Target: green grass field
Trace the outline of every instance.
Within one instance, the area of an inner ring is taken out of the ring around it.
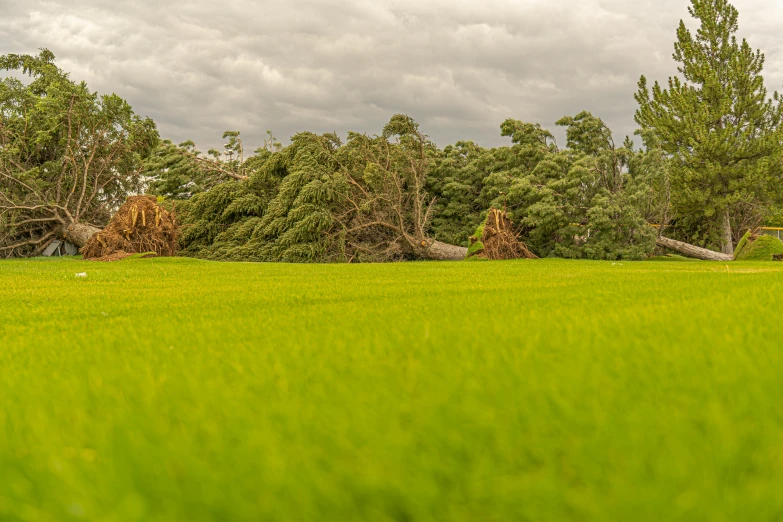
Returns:
[[[0,521],[703,521],[771,521],[783,518],[783,263],[629,263],[549,261],[332,266],[211,263],[185,259],[138,259],[106,264],[76,260],[0,261]]]

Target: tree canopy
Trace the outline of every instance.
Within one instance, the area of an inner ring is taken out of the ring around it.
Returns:
[[[700,25],[694,33],[681,20],[673,57],[680,66],[665,87],[641,77],[636,94],[639,148],[629,137],[619,141],[602,119],[586,111],[556,121],[564,131],[566,142],[560,147],[551,132],[539,124],[508,118],[499,128],[508,145],[488,148],[466,140],[439,149],[409,115],[395,114],[377,135],[349,132],[345,140],[333,133],[298,132],[285,147],[269,131],[263,146],[248,154],[240,130],[225,131],[223,150],[199,151],[193,142],[160,141],[153,121],[136,115],[126,101],[115,95],[98,95],[54,65],[54,56],[44,49],[38,56],[8,55],[0,57],[0,69],[31,77],[28,82],[11,75],[0,82],[0,256],[38,255],[54,238],[71,235],[76,228],[102,226],[126,196],[146,191],[168,200],[184,223],[183,253],[211,259],[307,262],[352,262],[463,258],[470,239],[493,207],[507,212],[521,241],[537,256],[594,259],[643,259],[658,246],[683,249],[709,259],[730,259],[734,244],[745,231],[765,223],[783,225],[783,105],[777,92],[768,95],[762,75],[764,56],[738,37],[738,11],[726,0],[692,0],[689,13]],[[720,248],[725,255],[699,248]]]
[[[509,119],[501,125],[501,134],[511,138],[511,146],[484,150],[466,142],[445,150],[434,166],[434,191],[441,199],[440,207],[445,211],[434,222],[436,236],[442,231],[452,239],[464,241],[482,220],[488,207],[507,208],[512,218],[520,227],[521,238],[540,256],[601,259],[640,259],[654,249],[654,235],[644,218],[648,182],[628,170],[631,159],[637,154],[628,140],[619,148],[604,122],[587,111],[561,120],[556,123],[566,128],[567,148],[559,149],[551,133],[537,125]]]
[[[410,117],[395,115],[378,136],[350,133],[345,144],[335,134],[317,135],[304,132],[293,137],[291,146],[247,160],[240,166],[224,160],[221,168],[204,165],[198,178],[212,173],[224,181],[178,205],[185,224],[185,253],[213,259],[247,259],[269,261],[382,261],[460,255],[460,251],[444,252],[447,243],[464,248],[490,207],[507,208],[519,226],[520,237],[540,255],[600,259],[640,259],[654,249],[654,231],[644,219],[649,197],[647,179],[629,171],[630,159],[638,154],[628,142],[616,147],[611,132],[601,120],[586,112],[559,121],[567,130],[568,148],[558,149],[551,133],[536,125],[509,119],[501,125],[501,133],[511,138],[511,146],[487,149],[465,141],[441,150],[432,144]],[[220,174],[226,168],[241,168],[247,177],[237,181]]]

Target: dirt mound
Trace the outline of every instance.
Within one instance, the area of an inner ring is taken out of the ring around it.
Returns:
[[[524,243],[520,241],[519,234],[514,228],[512,223],[508,216],[507,212],[491,208],[485,222],[477,231],[477,235],[470,238],[469,256],[494,260],[523,259],[537,259],[536,255],[531,252]]]
[[[120,251],[98,258],[88,259],[91,261],[105,262],[109,262],[120,261],[131,257],[142,258],[146,258],[157,257],[157,255],[153,252],[138,254],[130,253],[122,251]]]
[[[96,258],[91,258],[92,261],[107,262],[119,261],[127,258],[132,256],[134,254],[123,251],[118,251],[111,254],[102,257]]]
[[[132,196],[123,204],[105,229],[91,237],[81,251],[85,259],[90,259],[111,261],[121,259],[137,253],[146,253],[153,252],[159,256],[173,256],[177,254],[180,231],[174,215],[159,205],[156,198],[152,196]]]

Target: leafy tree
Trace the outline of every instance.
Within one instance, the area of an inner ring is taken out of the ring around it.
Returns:
[[[36,56],[11,54],[0,57],[0,69],[28,74],[31,79],[27,84],[12,76],[0,80],[0,254],[7,257],[34,255],[41,252],[53,239],[64,236],[79,246],[107,221],[110,214],[129,194],[140,190],[143,184],[142,163],[158,143],[158,134],[152,120],[137,116],[126,101],[116,95],[100,95],[90,91],[84,83],[75,83],[54,64],[55,58],[47,49]]]
[[[783,207],[776,207],[770,214],[766,222],[766,226],[779,227],[783,227]]]
[[[487,149],[470,142],[461,142],[445,148],[442,154],[438,155],[428,178],[428,188],[436,200],[433,222],[433,232],[436,237],[449,243],[467,244],[468,239],[485,219],[488,209],[493,205],[502,206],[508,191],[516,178],[533,170],[542,159],[557,149],[554,137],[538,124],[525,123],[518,120],[508,119],[501,126],[501,135],[512,138],[512,146]]]
[[[519,225],[523,240],[539,255],[575,258],[611,259],[637,259],[647,256],[654,249],[654,230],[647,225],[645,211],[658,194],[650,189],[647,162],[639,160],[643,153],[634,151],[630,140],[617,147],[608,127],[598,118],[585,112],[559,120],[557,125],[566,126],[567,148],[559,149],[551,133],[540,126],[510,119],[501,124],[501,132],[512,139],[512,146],[487,149],[464,143],[446,149],[434,169],[433,187],[440,198],[433,224],[434,234],[462,241],[475,230],[475,223],[481,223],[488,207],[507,208],[514,221]]]
[[[694,238],[705,244],[719,243],[723,253],[730,254],[749,218],[761,222],[771,206],[780,195],[781,118],[783,113],[778,92],[768,98],[762,75],[765,57],[760,51],[753,51],[746,40],[737,41],[738,11],[726,0],[692,0],[688,13],[701,23],[695,35],[680,21],[674,55],[680,75],[669,78],[667,89],[656,83],[650,90],[646,77],[641,77],[635,98],[640,105],[635,117],[642,130],[654,132],[662,150],[671,157],[669,173],[672,209],[679,224],[701,223],[703,237]]]
[[[484,180],[487,175],[484,164],[489,154],[487,150],[470,141],[460,141],[453,145],[449,145],[436,157],[430,174],[427,178],[427,188],[436,200],[432,225],[435,237],[445,242],[460,245],[466,245],[471,234],[483,220],[483,214],[490,205],[483,193]]]
[[[282,179],[287,176],[286,159],[283,154],[276,154],[269,157],[250,173],[247,179],[219,183],[207,191],[197,193],[187,200],[172,202],[176,206],[183,229],[183,254],[198,257],[221,260],[272,261],[246,245],[255,241],[254,233],[270,203],[277,193]]]
[[[645,181],[628,173],[628,164],[634,153],[629,139],[621,147],[615,144],[611,131],[602,120],[587,112],[583,112],[573,117],[562,118],[556,124],[566,127],[567,148],[560,150],[553,146],[531,172],[517,178],[508,190],[507,203],[515,218],[524,228],[526,242],[541,255],[571,258],[612,259],[642,259],[654,249],[654,231],[645,220],[641,210],[647,188]]]
[[[636,134],[642,138],[643,147],[628,157],[628,168],[629,176],[641,190],[640,212],[647,222],[659,226],[659,233],[665,231],[671,222],[671,185],[670,174],[672,161],[669,155],[664,151],[656,133],[650,130],[645,131],[639,130]],[[633,145],[628,143],[627,148],[633,150]]]

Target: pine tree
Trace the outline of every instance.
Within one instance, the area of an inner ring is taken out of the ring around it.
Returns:
[[[759,51],[753,51],[746,40],[738,41],[738,10],[726,0],[693,0],[688,13],[701,24],[694,35],[681,20],[678,30],[674,56],[681,76],[669,77],[667,90],[656,83],[650,91],[646,77],[641,77],[635,98],[640,105],[635,117],[642,130],[655,132],[663,150],[673,159],[670,173],[673,210],[680,218],[709,222],[712,242],[718,239],[723,253],[730,254],[741,231],[732,230],[732,218],[746,207],[767,209],[773,201],[780,179],[779,157],[781,152],[781,103],[777,91],[769,98],[761,75],[766,57]]]

